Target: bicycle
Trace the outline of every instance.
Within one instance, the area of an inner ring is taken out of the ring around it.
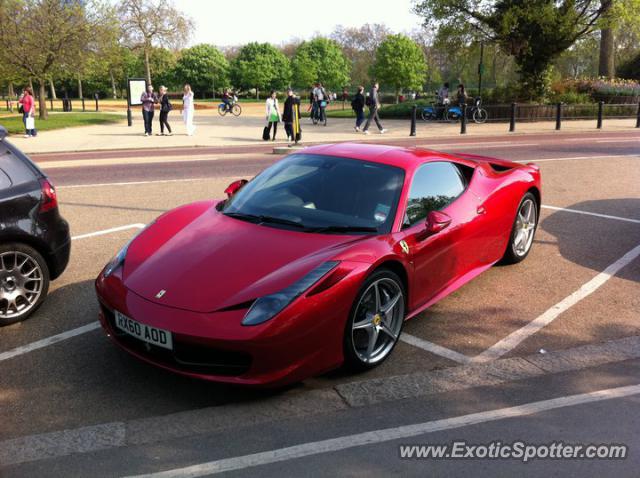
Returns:
[[[237,96],[234,95],[230,103],[228,104],[224,103],[220,103],[218,107],[218,112],[220,116],[224,116],[229,112],[235,116],[240,116],[242,111],[241,106],[237,103],[238,99]]]
[[[486,122],[488,118],[488,114],[486,110],[481,107],[481,97],[475,97],[473,106],[469,110],[469,114],[473,121],[478,124],[482,124]]]
[[[311,109],[311,119],[313,124],[316,125],[322,122],[324,126],[327,126],[327,121],[326,108],[329,102],[323,100],[319,102],[314,102]]]
[[[445,98],[444,104],[437,104],[437,100],[429,106],[424,107],[421,113],[421,116],[424,121],[430,121],[443,120],[447,122],[456,121],[462,117],[462,109],[458,106],[450,106],[449,100]]]

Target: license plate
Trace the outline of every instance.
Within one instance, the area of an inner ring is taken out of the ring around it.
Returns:
[[[173,348],[171,332],[161,329],[149,326],[134,320],[115,310],[115,323],[116,327],[124,332],[145,342],[167,349],[172,350]]]

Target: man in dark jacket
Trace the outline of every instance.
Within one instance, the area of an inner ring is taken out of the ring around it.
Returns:
[[[300,124],[299,110],[300,102],[299,98],[295,97],[292,88],[288,88],[282,116],[282,120],[284,124],[289,146],[294,142],[297,144],[301,136],[300,131],[301,131]]]
[[[374,120],[379,130],[380,134],[382,134],[386,132],[379,120],[378,111],[381,105],[379,97],[379,85],[377,81],[374,83],[369,96],[369,109],[370,109],[368,118],[363,129],[363,134],[369,134],[368,129],[372,120]]]
[[[356,132],[360,132],[360,126],[364,121],[365,117],[364,110],[365,105],[364,88],[363,86],[359,86],[357,92],[352,100],[351,104],[352,108],[356,114],[356,122],[354,128]]]

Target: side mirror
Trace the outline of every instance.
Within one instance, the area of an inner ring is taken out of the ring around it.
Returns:
[[[426,229],[429,234],[435,234],[443,230],[448,227],[451,222],[451,217],[444,213],[439,211],[431,211],[428,215],[426,219]]]
[[[232,182],[227,188],[226,188],[224,192],[227,196],[229,199],[235,195],[244,185],[248,183],[248,180],[244,179],[243,179]]]

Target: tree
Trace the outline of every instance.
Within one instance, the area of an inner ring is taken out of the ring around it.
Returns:
[[[627,58],[622,58],[623,61],[629,59],[627,50],[625,53],[625,40],[636,48],[640,39],[640,0],[601,0],[600,42],[598,70],[598,76],[613,78],[615,74],[615,67],[618,55],[627,53]]]
[[[202,94],[215,88],[215,86],[227,86],[228,82],[229,67],[229,63],[220,51],[213,45],[201,44],[181,51],[179,57],[173,70],[173,76],[176,83],[189,83],[195,91]]]
[[[330,36],[330,38],[336,41],[341,47],[344,54],[351,63],[351,78],[354,83],[360,85],[367,85],[370,81],[369,72],[371,61],[379,45],[388,35],[392,33],[389,28],[382,24],[366,24],[360,27],[345,27],[338,25]]]
[[[144,57],[145,75],[147,82],[151,83],[150,55],[154,46],[159,46],[173,48],[178,48],[187,41],[193,28],[193,21],[173,6],[170,0],[122,0],[119,7],[122,27],[127,41],[131,45],[142,49]]]
[[[79,58],[87,53],[87,49],[93,38],[93,30],[102,12],[101,5],[89,1],[77,2],[54,0],[3,0],[0,4],[0,63],[5,62],[23,73],[25,77],[37,80],[39,84],[39,118],[47,119],[46,84],[50,74],[62,65],[72,67]]]
[[[396,94],[396,103],[403,88],[421,90],[426,74],[426,65],[422,49],[410,38],[401,34],[396,35],[390,35],[381,43],[376,52],[375,61],[372,66],[372,73],[380,82],[394,87]]]
[[[459,24],[461,14],[469,17],[470,22],[485,38],[498,44],[505,51],[514,57],[520,74],[522,91],[531,99],[538,99],[544,96],[549,85],[551,64],[561,53],[565,51],[577,40],[595,29],[602,11],[600,0],[420,0],[415,7],[416,12],[425,17],[425,24],[436,27],[440,24],[451,27]]]
[[[332,89],[338,89],[350,84],[350,63],[345,56],[337,42],[326,38],[319,37],[312,40],[303,42],[297,49],[292,61],[293,79],[296,86],[307,87],[318,81]]]
[[[618,70],[618,73],[621,78],[632,79],[640,81],[640,52],[636,56],[621,64]]]
[[[244,90],[256,88],[256,97],[259,98],[259,91],[269,89],[285,89],[291,79],[291,71],[290,62],[283,53],[268,43],[260,43],[252,42],[242,47],[238,54],[231,63],[231,79],[234,86]]]

